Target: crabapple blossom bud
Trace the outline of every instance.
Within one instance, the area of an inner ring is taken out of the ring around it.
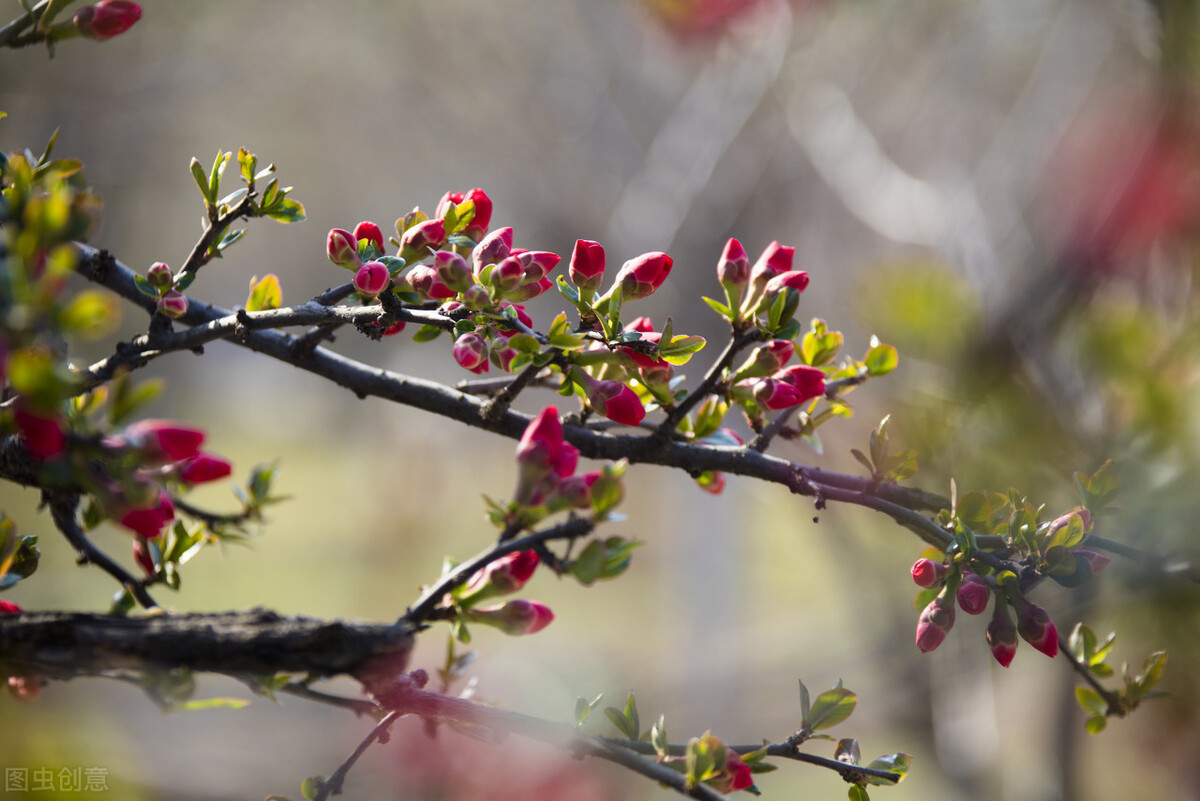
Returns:
[[[142,508],[129,509],[123,512],[118,519],[119,523],[145,539],[152,539],[160,535],[164,527],[174,519],[174,506],[167,492],[159,491],[157,496],[151,504]]]
[[[1015,655],[1018,643],[1018,636],[1016,627],[1008,611],[1008,604],[1004,601],[1002,596],[998,596],[992,619],[987,626],[986,639],[994,657],[1000,665],[1007,668],[1011,663]]]
[[[442,282],[450,289],[456,292],[461,292],[473,285],[473,274],[465,259],[460,255],[452,251],[439,251],[434,254],[433,266]]]
[[[0,599],[0,614],[20,614],[24,610],[18,605],[10,601]]]
[[[737,292],[748,283],[750,275],[750,264],[748,256],[742,244],[735,238],[730,238],[725,246],[717,266],[717,277],[722,286],[732,294]]]
[[[928,558],[917,559],[911,569],[911,575],[916,584],[924,588],[932,588],[944,579],[947,570],[945,565]]]
[[[543,471],[552,471],[562,478],[573,474],[578,460],[578,450],[572,445],[564,441],[556,407],[548,406],[543,409],[525,429],[516,449],[516,458],[522,469],[531,466]]]
[[[140,537],[136,537],[133,541],[132,547],[132,551],[135,562],[139,565],[147,576],[154,576],[157,571],[151,551],[146,540]]]
[[[524,283],[541,281],[548,273],[556,267],[561,260],[561,256],[555,253],[546,251],[524,251],[514,255],[516,255],[524,270]]]
[[[775,276],[792,270],[794,248],[783,246],[777,241],[773,241],[763,252],[750,271],[749,280],[749,289],[742,305],[743,312],[750,313],[757,309],[766,289],[767,283]]]
[[[554,286],[554,283],[548,278],[543,278],[539,280],[531,282],[527,281],[505,295],[510,301],[522,302],[541,295]]]
[[[374,298],[387,289],[391,281],[388,269],[381,261],[371,261],[365,263],[358,268],[353,280],[355,288],[362,294]]]
[[[916,645],[923,652],[927,653],[937,648],[955,623],[955,611],[953,600],[949,598],[943,593],[934,598],[924,609],[919,618],[916,633]]]
[[[326,243],[327,256],[331,262],[338,266],[349,269],[356,269],[361,262],[357,255],[357,241],[354,234],[343,229],[334,229],[329,230]]]
[[[1070,551],[1073,555],[1086,561],[1089,565],[1092,575],[1099,573],[1110,561],[1109,557],[1093,551],[1082,549]]]
[[[456,293],[442,282],[434,267],[427,265],[418,265],[409,272],[406,277],[413,290],[425,300],[443,300],[455,297]]]
[[[179,478],[189,484],[203,483],[224,478],[232,473],[233,466],[228,460],[216,455],[204,453],[199,453],[180,462],[177,466]]]
[[[604,248],[597,242],[588,240],[577,240],[574,247],[568,269],[568,274],[572,283],[579,289],[581,295],[588,299],[598,290],[602,282],[606,264]]]
[[[503,335],[494,339],[490,355],[490,361],[502,370],[511,373],[513,360],[521,353],[514,348],[508,346],[508,340]]]
[[[486,340],[479,334],[475,332],[468,332],[459,336],[454,343],[452,350],[453,356],[456,362],[465,369],[476,374],[488,371],[488,345]]]
[[[519,591],[533,575],[540,562],[537,552],[529,550],[509,554],[490,563],[484,568],[473,575],[467,584],[464,593],[457,598],[461,604],[476,603],[485,599],[509,594]]]
[[[753,787],[754,783],[750,766],[745,763],[735,751],[727,747],[725,752],[726,756],[724,765],[718,774],[705,782],[718,792],[724,794]]]
[[[786,368],[775,374],[774,378],[786,382],[799,392],[805,402],[824,394],[826,388],[824,372],[816,367],[804,365],[794,365]]]
[[[775,275],[767,281],[764,291],[764,298],[772,298],[777,294],[788,289],[794,289],[798,292],[802,292],[808,287],[809,277],[807,271],[789,271]]]
[[[556,617],[551,609],[545,605],[535,601],[519,599],[509,601],[499,606],[470,609],[466,611],[465,616],[467,620],[493,626],[511,635],[533,634],[545,628]]]
[[[507,294],[518,289],[524,280],[524,269],[521,265],[519,258],[515,256],[508,256],[496,265],[490,276],[491,283],[503,294]]]
[[[491,296],[486,287],[480,284],[471,284],[462,294],[462,301],[465,306],[470,309],[476,311],[491,309],[493,305]]]
[[[447,236],[443,219],[432,219],[417,223],[404,231],[400,239],[401,250],[415,252],[419,258],[427,254],[427,250],[435,250],[445,243]]]
[[[140,19],[143,10],[138,3],[127,0],[100,0],[100,2],[80,8],[74,15],[72,22],[82,35],[100,41],[114,37],[126,31]]]
[[[970,573],[965,573],[957,591],[957,602],[964,612],[973,615],[982,614],[986,609],[991,593],[987,584],[977,575]]]
[[[623,301],[627,301],[646,297],[654,293],[668,277],[673,265],[673,259],[665,253],[656,251],[643,254],[626,262],[618,272],[613,286],[621,286]]]
[[[572,476],[563,479],[559,484],[556,491],[557,498],[566,506],[579,509],[588,509],[591,505],[591,487],[601,474],[597,471],[588,474]]]
[[[166,288],[172,286],[174,280],[174,276],[170,267],[165,262],[156,262],[149,267],[146,273],[147,282],[153,287],[158,288]]]
[[[1086,509],[1081,508],[1070,511],[1054,519],[1048,526],[1046,533],[1047,538],[1051,538],[1057,532],[1070,524],[1073,518],[1078,517],[1085,532],[1090,530],[1092,524],[1091,513]]]
[[[406,328],[406,321],[398,321],[386,327],[382,332],[382,336],[392,336],[400,333]]]
[[[496,230],[486,235],[476,246],[472,253],[472,263],[477,276],[486,265],[497,264],[506,258],[511,254],[513,237],[513,230],[510,226]]]
[[[63,452],[66,446],[66,437],[63,427],[56,415],[31,410],[23,404],[18,404],[14,413],[14,420],[27,450],[35,459],[44,460],[49,459]]]
[[[160,419],[146,419],[127,426],[121,438],[126,443],[141,451],[143,459],[151,463],[160,462],[176,462],[200,454],[199,449],[205,438],[205,434],[202,430],[178,424],[173,421]]]
[[[1017,622],[1017,630],[1021,637],[1047,656],[1053,658],[1058,653],[1058,637],[1056,628],[1046,610],[1041,607],[1021,599],[1017,606],[1018,615]]]
[[[188,299],[183,294],[176,290],[169,290],[158,299],[157,306],[157,311],[165,316],[176,320],[186,314],[188,307]]]
[[[767,377],[777,372],[793,357],[795,346],[791,341],[778,339],[769,341],[755,350],[747,360],[736,372],[733,377],[734,382],[749,378]]]
[[[579,368],[573,368],[570,375],[583,389],[593,409],[610,420],[626,425],[635,426],[639,425],[645,416],[645,410],[641,401],[629,387],[619,381],[611,380],[598,380]]]
[[[785,381],[774,378],[765,378],[757,381],[751,380],[742,384],[751,385],[756,402],[768,411],[774,411],[786,409],[803,403],[806,399],[797,389]]]
[[[378,255],[382,255],[384,251],[384,246],[382,232],[379,226],[373,222],[367,221],[361,221],[355,228],[353,232],[353,238],[357,246],[357,242],[361,240],[367,240],[373,244]]]
[[[474,212],[470,222],[463,230],[464,234],[477,242],[486,233],[492,215],[493,205],[489,196],[481,188],[475,188],[466,193],[447,191],[439,202],[434,216],[445,219],[451,204],[460,204],[467,200],[471,200],[474,205]]]

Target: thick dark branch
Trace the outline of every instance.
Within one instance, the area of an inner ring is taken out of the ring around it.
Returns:
[[[406,623],[384,624],[283,617],[266,609],[243,612],[125,617],[83,613],[50,612],[0,616],[0,671],[12,674],[35,675],[66,679],[118,670],[138,670],[177,667],[228,674],[246,673],[270,675],[282,671],[330,675],[354,672],[366,662],[382,655],[405,661],[413,643],[413,627]]]

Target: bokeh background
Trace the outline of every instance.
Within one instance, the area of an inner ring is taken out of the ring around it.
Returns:
[[[65,42],[53,59],[38,51],[0,53],[0,147],[39,149],[58,128],[58,154],[80,157],[106,211],[90,241],[138,269],[160,259],[178,267],[199,234],[201,209],[187,162],[242,145],[274,164],[309,214],[299,226],[260,221],[189,292],[227,307],[243,303],[251,276],[280,275],[285,303],[301,302],[346,277],[323,257],[324,232],[369,218],[387,227],[416,204],[430,211],[444,191],[485,187],[520,246],[568,254],[576,237],[601,240],[613,265],[647,250],[665,250],[676,259],[670,282],[636,310],[718,343],[723,331],[698,296],[719,294],[714,263],[729,235],[756,253],[774,239],[796,247],[796,265],[812,274],[799,316],[826,318],[859,356],[873,333],[901,348],[901,369],[853,394],[856,415],[822,429],[823,453],[801,443],[778,443],[781,456],[857,473],[849,453],[888,412],[894,441],[921,453],[915,484],[931,490],[1014,487],[1057,510],[1072,505],[1071,474],[1116,459],[1123,514],[1100,521],[1100,534],[1186,559],[1197,552],[1196,307],[1198,13],[1190,0],[562,0],[558,2],[148,2],[136,28],[109,43]],[[1067,665],[1023,647],[1007,671],[991,662],[981,621],[964,616],[941,649],[922,656],[911,642],[917,615],[907,569],[922,547],[905,531],[862,509],[813,510],[811,502],[737,478],[715,499],[670,470],[635,465],[627,482],[626,521],[607,528],[645,541],[625,578],[587,589],[540,574],[528,590],[559,614],[548,630],[523,640],[477,632],[476,698],[566,721],[578,696],[637,694],[644,721],[663,713],[675,741],[712,730],[728,742],[780,741],[799,725],[797,678],[818,693],[840,679],[859,694],[859,711],[833,734],[859,737],[865,758],[901,750],[916,756],[910,778],[877,797],[958,799],[1200,798],[1199,590],[1185,579],[1117,560],[1083,593],[1037,592],[1064,632],[1078,620],[1118,635],[1114,661],[1139,665],[1156,648],[1171,651],[1163,687],[1174,694],[1088,738]],[[243,478],[254,464],[279,459],[281,503],[250,548],[209,549],[185,567],[181,592],[162,598],[181,611],[269,607],[288,614],[392,620],[438,572],[443,557],[467,558],[492,538],[479,495],[506,497],[514,483],[512,443],[376,400],[363,401],[292,368],[219,342],[201,358],[177,354],[144,371],[170,381],[152,413],[203,425]],[[164,716],[134,687],[96,679],[50,686],[33,705],[0,698],[0,762],[5,768],[103,768],[114,799],[298,798],[303,777],[330,773],[368,730],[369,721],[296,699]],[[516,742],[484,746],[447,730],[432,744],[408,721],[352,771],[345,798],[660,798],[666,792],[608,766],[570,761]],[[25,532],[42,535],[43,568],[8,596],[28,609],[105,609],[114,587],[99,571],[78,568],[29,493],[3,486],[0,503]],[[342,331],[333,348],[392,369],[452,382],[463,379],[444,341],[417,347],[404,335],[375,344]],[[842,797],[846,787],[830,772],[789,764],[758,782],[767,797]],[[439,666],[445,632],[425,634],[415,664]],[[200,696],[251,697],[235,681],[203,679]],[[100,545],[124,556],[128,537],[115,529],[97,532]],[[558,307],[549,296],[529,306],[541,326]],[[130,310],[117,336],[132,336],[146,321]],[[233,503],[225,488],[205,491],[214,508]],[[79,362],[105,355],[93,344],[78,351]],[[526,410],[561,398],[529,395]]]

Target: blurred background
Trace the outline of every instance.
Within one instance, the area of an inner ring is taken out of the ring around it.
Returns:
[[[177,269],[199,235],[202,209],[187,162],[244,146],[276,165],[309,217],[293,227],[260,220],[188,293],[228,307],[244,303],[250,277],[277,273],[288,305],[346,279],[322,252],[326,231],[372,219],[385,228],[416,204],[431,212],[444,191],[484,187],[519,246],[568,254],[576,237],[600,240],[612,266],[649,249],[676,259],[670,282],[635,310],[711,341],[687,369],[696,381],[724,333],[699,295],[719,295],[714,264],[730,235],[755,255],[773,239],[796,247],[796,266],[812,275],[798,317],[824,317],[859,357],[873,334],[901,349],[901,368],[853,394],[855,416],[822,429],[823,450],[780,441],[773,453],[857,474],[849,452],[889,412],[893,442],[920,452],[915,485],[934,491],[1016,488],[1053,511],[1074,505],[1071,476],[1115,459],[1124,513],[1101,521],[1097,533],[1185,559],[1197,554],[1196,237],[1200,195],[1196,93],[1200,16],[1192,0],[563,0],[559,2],[148,2],[136,28],[108,43],[64,42],[52,60],[38,50],[0,54],[0,149],[41,148],[57,127],[57,155],[79,157],[106,210],[90,240],[137,270],[162,259]],[[817,694],[840,679],[859,695],[859,711],[832,734],[859,738],[865,759],[902,750],[916,757],[908,780],[873,793],[892,799],[1200,798],[1200,591],[1185,579],[1116,560],[1084,591],[1035,593],[1065,634],[1077,620],[1118,636],[1113,659],[1137,672],[1151,650],[1171,652],[1162,686],[1173,694],[1087,737],[1068,666],[1023,646],[1009,670],[995,666],[982,638],[986,621],[964,616],[938,651],[918,653],[909,566],[923,549],[906,531],[861,508],[817,510],[783,490],[732,477],[720,498],[667,469],[633,466],[627,477],[626,521],[604,530],[645,541],[622,580],[589,588],[542,573],[526,589],[559,615],[547,631],[520,640],[477,631],[476,698],[563,721],[580,695],[618,706],[633,687],[645,722],[664,714],[673,741],[711,731],[732,744],[782,740],[799,726],[798,678]],[[235,460],[242,479],[254,464],[279,460],[281,503],[250,548],[208,549],[185,567],[181,592],[159,597],[180,611],[268,607],[287,614],[393,620],[449,557],[467,559],[493,538],[479,495],[507,498],[514,485],[513,443],[373,399],[364,401],[293,368],[218,342],[201,358],[176,354],[143,371],[170,381],[151,413],[205,426],[211,449]],[[111,796],[130,800],[298,797],[302,778],[332,772],[370,728],[367,720],[296,699],[164,716],[134,687],[97,679],[51,685],[33,705],[0,698],[0,762],[5,767],[103,769]],[[667,792],[608,765],[574,762],[518,742],[484,746],[447,730],[432,742],[406,720],[349,775],[347,799],[663,798]],[[41,534],[42,570],[5,596],[29,609],[105,609],[114,587],[100,571],[79,568],[30,493],[2,486],[0,502],[24,533]],[[446,339],[419,348],[404,335],[373,343],[344,330],[332,348],[399,372],[459,382]],[[846,786],[830,772],[788,763],[758,782],[767,797],[841,798]],[[444,630],[424,634],[414,664],[432,671],[444,658]],[[251,697],[235,681],[202,679],[199,696]],[[127,559],[127,534],[97,531],[99,545]],[[542,328],[561,304],[548,295],[529,305]],[[147,322],[130,309],[117,336],[133,336]],[[225,487],[202,496],[215,509],[234,503]],[[528,392],[526,411],[562,399]],[[106,354],[96,343],[76,354],[80,363]]]

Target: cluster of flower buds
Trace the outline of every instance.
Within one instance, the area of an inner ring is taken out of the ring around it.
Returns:
[[[916,631],[916,644],[922,652],[932,651],[941,644],[954,624],[956,605],[968,614],[979,615],[985,611],[992,594],[996,594],[993,616],[986,630],[986,638],[995,660],[1007,668],[1015,655],[1018,635],[1047,656],[1054,657],[1058,650],[1057,631],[1047,612],[1042,608],[1026,600],[1016,587],[1016,576],[1010,572],[994,577],[985,577],[963,569],[962,565],[953,562],[949,565],[927,558],[920,558],[911,567],[912,578],[917,585],[928,590],[940,588],[938,593],[921,612]],[[1017,623],[1013,623],[1009,610],[1010,605],[1017,610]]]
[[[749,378],[734,384],[730,394],[734,400],[744,404],[752,402],[768,411],[777,411],[791,408],[820,397],[826,389],[824,372],[819,368],[806,365],[791,365],[763,378]]]
[[[552,610],[540,602],[523,599],[508,600],[503,603],[483,606],[479,603],[518,592],[529,581],[539,564],[539,557],[535,551],[521,551],[508,554],[490,563],[470,578],[467,583],[454,591],[448,597],[446,602],[455,608],[462,620],[492,626],[512,635],[532,634],[546,627],[555,618]]]
[[[96,480],[98,496],[111,517],[143,539],[157,538],[175,516],[174,503],[165,485],[174,482],[191,485],[218,480],[231,475],[232,465],[227,459],[201,450],[205,437],[204,431],[167,420],[147,419],[127,426],[120,434],[107,438],[103,444],[110,450],[135,454],[139,469],[130,481],[119,484],[108,480]]]
[[[796,297],[806,289],[809,281],[807,272],[792,269],[795,249],[773,241],[751,267],[746,251],[739,240],[730,238],[717,265],[717,276],[725,293],[728,306],[734,313],[732,323],[739,325],[769,308],[781,293],[794,291]]]
[[[138,289],[156,301],[156,311],[166,317],[178,320],[186,314],[189,306],[187,297],[180,291],[190,282],[190,278],[175,275],[169,266],[163,262],[155,262],[147,269],[144,279],[138,278]]]

